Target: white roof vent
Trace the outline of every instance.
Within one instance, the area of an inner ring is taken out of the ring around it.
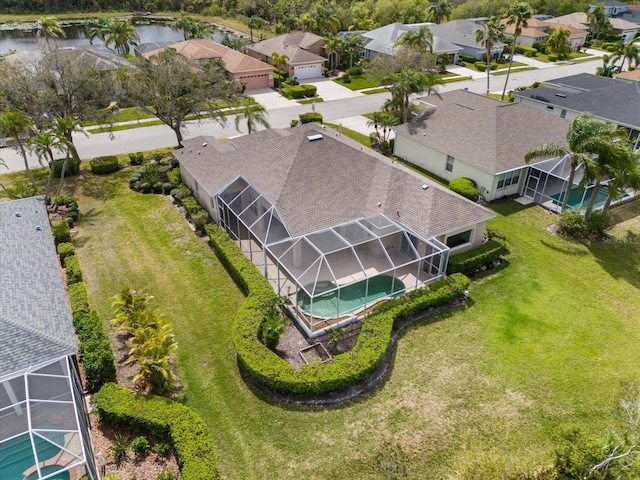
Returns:
[[[310,142],[315,141],[322,139],[323,139],[323,135],[321,134],[313,134],[315,135],[311,135],[307,136],[307,137]]]
[[[562,93],[556,93],[555,96],[562,98],[566,98],[567,96],[566,94]]]

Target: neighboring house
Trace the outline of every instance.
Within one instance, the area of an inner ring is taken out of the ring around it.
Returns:
[[[248,55],[264,62],[272,64],[272,56],[274,52],[281,56],[285,54],[288,58],[286,68],[290,77],[302,80],[322,77],[324,64],[327,60],[322,56],[324,41],[323,37],[307,32],[299,32],[282,35],[246,46]]]
[[[89,435],[88,422],[76,358],[77,346],[68,299],[43,197],[33,197],[0,204],[0,309],[0,477],[4,480],[18,479],[65,478],[76,480],[81,478],[98,479]]]
[[[592,13],[599,4],[603,4],[605,12],[609,17],[614,17],[631,11],[629,5],[618,0],[604,0],[589,5],[589,11]]]
[[[572,13],[556,17],[546,20],[547,23],[553,26],[558,25],[573,27],[573,28],[586,31],[587,33],[589,30],[589,23],[586,12],[575,12]]]
[[[552,18],[546,22],[550,24],[560,24],[571,27],[574,29],[588,32],[590,27],[588,17],[585,12],[575,12],[563,16]],[[609,18],[612,28],[611,33],[615,35],[621,35],[625,44],[632,41],[637,32],[639,27],[637,23],[620,18]]]
[[[222,60],[229,80],[235,81],[249,89],[256,89],[273,87],[273,66],[216,42],[204,39],[194,39],[168,45],[154,50],[150,50],[144,46],[139,50],[144,57],[148,58],[163,49],[169,47],[173,48],[186,57],[199,62],[207,60]]]
[[[545,43],[549,35],[546,31],[549,29],[549,25],[545,21],[532,18],[527,21],[528,27],[521,27],[521,33],[518,39],[518,44],[525,47],[531,47],[535,44]],[[506,19],[502,21],[505,26],[505,36],[514,40],[515,34],[515,25],[508,25]]]
[[[639,26],[638,24],[628,20],[621,18],[609,18],[612,27],[611,34],[616,35],[622,36],[624,43],[628,43],[632,42],[638,32]]]
[[[544,114],[524,105],[503,102],[463,90],[442,93],[440,98],[433,96],[420,98],[423,113],[410,123],[394,127],[396,138],[394,148],[395,155],[424,169],[445,180],[463,177],[474,179],[483,198],[488,201],[511,195],[521,194],[529,167],[524,160],[525,154],[542,143],[551,142],[566,145],[566,135],[570,125],[569,121]]]
[[[521,91],[514,91],[514,102],[524,104],[528,106],[572,121],[577,115],[583,112],[589,112],[598,118],[606,122],[615,124],[626,129],[629,133],[629,139],[634,145],[636,149],[640,147],[640,84],[622,79],[604,77],[586,73],[546,81],[543,87]]]
[[[360,32],[364,39],[362,51],[363,58],[373,59],[382,55],[393,55],[397,49],[396,44],[402,35],[408,31],[413,29],[417,29],[424,25],[430,29],[436,24],[430,23],[405,25],[397,22],[366,32]],[[437,36],[433,36],[433,53],[436,55],[447,53],[450,57],[452,63],[457,63],[458,55],[462,48]]]
[[[292,312],[307,335],[314,336],[339,323],[348,323],[360,318],[382,299],[420,286],[445,274],[450,251],[461,252],[479,245],[483,238],[486,221],[494,217],[493,213],[348,138],[333,130],[316,124],[307,124],[288,130],[265,130],[222,143],[206,136],[188,140],[177,155],[183,179],[219,226],[224,228],[272,283],[276,292],[290,299]]]
[[[554,23],[547,21],[549,26],[553,29],[562,28],[570,33],[567,40],[572,50],[576,51],[580,51],[583,47],[585,43],[587,38],[588,32],[583,29],[570,25]],[[549,30],[546,31],[549,33]]]
[[[482,44],[476,42],[476,32],[482,29],[482,22],[489,19],[467,19],[463,20],[455,20],[440,24],[431,26],[430,29],[434,36],[461,48],[459,53],[472,56],[477,60],[483,60],[486,50]],[[493,60],[501,57],[504,49],[505,43],[497,41],[491,50],[491,56]]]

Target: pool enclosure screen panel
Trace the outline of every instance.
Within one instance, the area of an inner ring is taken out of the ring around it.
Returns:
[[[256,262],[254,254],[258,248],[264,253],[261,264],[267,277],[274,281],[278,294],[288,296],[297,312],[311,318],[339,318],[345,315],[356,316],[381,299],[396,295],[408,289],[414,289],[431,279],[444,275],[448,256],[448,248],[437,240],[425,238],[380,213],[295,237],[291,236],[277,209],[266,197],[239,176],[217,195],[219,222],[244,249],[250,251],[252,260]],[[276,272],[268,272],[269,267]]]
[[[537,203],[556,211],[561,207],[563,195],[567,188],[571,165],[571,156],[568,154],[562,157],[558,157],[541,161],[531,165],[528,170],[523,187],[522,195],[532,200]],[[572,189],[576,188],[584,180],[584,166],[581,162],[576,168],[572,184]],[[589,190],[588,186],[585,190]]]
[[[91,451],[82,397],[75,368],[70,357],[64,357],[43,366],[33,367],[10,378],[0,381],[0,470],[2,479],[45,479],[51,476],[58,478],[69,478],[69,472],[73,471],[73,479],[87,474],[91,479],[97,479],[96,469],[92,458],[86,454]]]

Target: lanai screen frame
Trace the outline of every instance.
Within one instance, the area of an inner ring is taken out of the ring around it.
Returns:
[[[2,377],[0,381],[0,423],[5,417],[5,431],[0,433],[0,445],[28,434],[35,467],[33,474],[35,479],[45,480],[66,471],[79,471],[71,479],[87,474],[89,479],[97,480],[98,476],[95,462],[92,455],[88,421],[85,410],[81,384],[73,358],[69,356],[63,356]],[[36,442],[37,438],[59,449],[59,453],[49,458],[40,458]],[[59,456],[59,454],[67,455],[65,459],[60,458],[59,462],[66,461],[64,465],[57,463],[51,464],[60,467],[54,472],[42,473],[42,463]],[[47,419],[57,416],[64,420],[71,428],[57,428],[56,424],[46,425]],[[12,430],[6,426],[12,419],[24,424]],[[53,439],[54,434],[64,436],[64,446]],[[39,420],[34,419],[38,411],[45,411]],[[67,436],[72,436],[69,443]]]
[[[400,269],[415,268],[415,282],[396,292],[393,279],[391,289],[393,294],[415,289],[431,280],[444,277],[450,249],[436,238],[426,238],[398,222],[380,213],[368,217],[357,219],[299,236],[292,236],[274,204],[243,177],[239,175],[215,196],[219,223],[241,246],[247,241],[250,259],[255,262],[252,244],[258,243],[265,277],[269,278],[269,266],[276,266],[275,290],[279,295],[283,295],[284,286],[289,282],[295,286],[295,292],[286,291],[286,295],[292,300],[293,312],[302,328],[312,337],[338,323],[343,324],[357,320],[362,316],[340,309],[339,301],[341,289],[361,281],[366,281],[364,298],[368,299],[369,279],[384,275],[390,275],[395,279]],[[319,319],[313,315],[313,299],[335,291],[339,292],[335,318],[338,320],[324,328],[315,329],[314,323],[326,323],[326,319]],[[311,298],[311,311],[307,316],[298,308],[299,294],[302,290]],[[395,243],[402,246],[402,255],[390,255],[387,241],[393,237],[399,237]],[[338,275],[337,271],[344,267],[345,257],[350,261],[349,274],[354,277],[352,281],[344,281],[345,275]],[[304,267],[296,268],[292,259],[294,248],[302,248],[300,261],[304,262]],[[318,291],[318,281],[332,281],[334,286]],[[370,261],[372,249],[378,252],[375,269]],[[300,315],[311,320],[309,326],[301,320]],[[379,269],[379,263],[386,264],[386,268]],[[429,271],[423,270],[425,265],[429,266]],[[425,275],[430,275],[427,279],[421,280]],[[364,313],[368,306],[365,300]]]

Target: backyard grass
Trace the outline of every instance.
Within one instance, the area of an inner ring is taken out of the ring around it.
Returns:
[[[391,467],[406,468],[408,478],[434,479],[452,478],[471,461],[489,456],[532,469],[550,463],[562,427],[575,424],[587,432],[602,435],[610,422],[610,413],[622,380],[638,380],[640,304],[640,245],[629,242],[612,243],[580,242],[554,237],[545,228],[556,219],[538,206],[522,206],[508,200],[492,205],[498,217],[489,223],[507,235],[511,252],[508,266],[471,283],[469,305],[416,323],[401,336],[387,381],[377,390],[350,404],[332,408],[300,408],[281,405],[263,398],[247,386],[239,376],[230,333],[234,315],[243,297],[204,241],[197,240],[176,209],[164,196],[134,194],[125,185],[131,171],[100,177],[84,172],[69,183],[68,193],[78,198],[82,216],[75,242],[92,303],[106,320],[110,318],[108,298],[125,286],[151,288],[158,307],[173,324],[179,346],[179,362],[185,402],[199,412],[209,424],[215,438],[221,474],[224,479],[385,479]],[[630,221],[637,205],[622,215]]]

